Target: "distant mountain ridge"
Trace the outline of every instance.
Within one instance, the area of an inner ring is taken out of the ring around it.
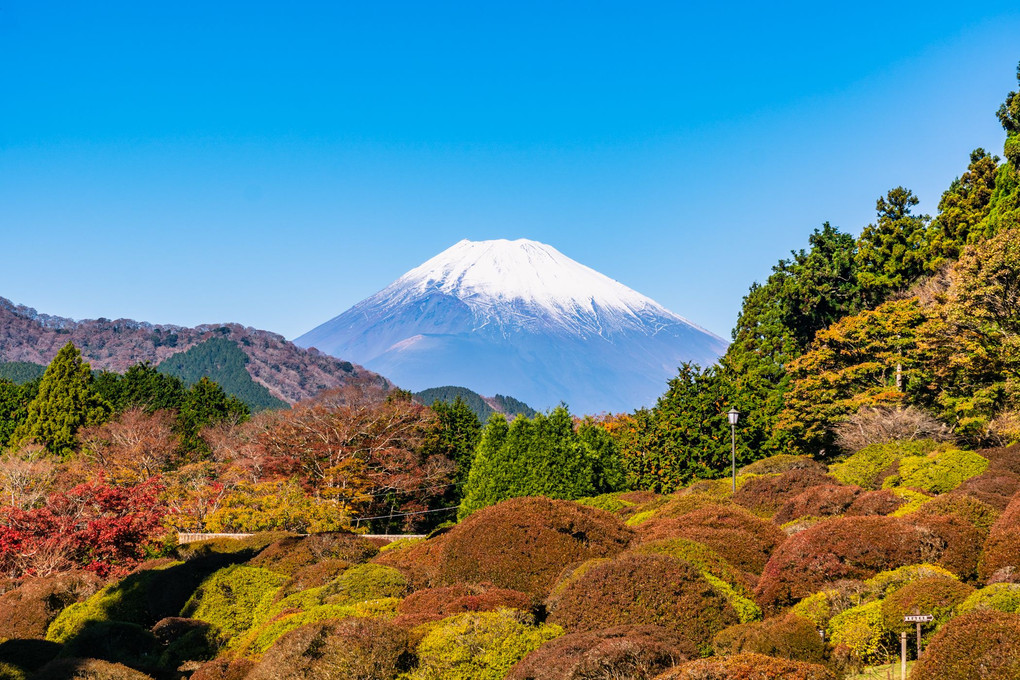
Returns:
[[[254,381],[267,389],[271,397],[290,404],[311,397],[324,390],[357,383],[391,386],[387,379],[351,362],[299,347],[277,334],[231,323],[202,325],[192,328],[173,325],[158,325],[127,319],[76,320],[39,313],[35,310],[0,297],[0,362],[27,362],[46,365],[68,341],[74,342],[93,369],[122,372],[134,364],[145,361],[158,365],[173,356],[216,338],[232,341],[248,359],[244,368]]]
[[[512,419],[519,414],[534,418],[537,412],[526,404],[512,397],[497,394],[493,397],[485,397],[465,387],[453,386],[442,386],[424,390],[413,394],[417,400],[426,405],[439,401],[452,404],[458,397],[472,410],[482,423],[486,422],[493,413],[501,413]]]
[[[541,410],[565,401],[577,412],[627,411],[654,403],[680,364],[689,360],[704,366],[714,364],[726,349],[727,342],[665,308],[649,298],[539,242],[523,239],[458,243],[397,279],[383,290],[296,339],[294,343],[353,360],[382,373],[409,390],[421,390],[433,385],[463,385],[481,394],[512,394]]]

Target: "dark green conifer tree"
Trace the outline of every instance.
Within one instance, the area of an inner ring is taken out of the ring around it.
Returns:
[[[83,427],[101,423],[108,418],[112,410],[111,406],[91,389],[93,378],[89,364],[83,360],[79,351],[72,343],[68,343],[57,354],[46,370],[39,384],[38,393],[28,405],[25,421],[13,432],[12,441],[17,442],[33,440],[43,445],[54,454],[65,455],[72,451],[76,443],[76,433]]]
[[[910,210],[919,203],[919,199],[910,191],[902,187],[896,187],[876,201],[878,220],[864,228],[858,242],[856,257],[857,275],[869,306],[876,306],[887,299],[891,293],[904,289],[928,271],[926,255],[930,252],[929,237],[930,218],[926,215],[914,216]]]

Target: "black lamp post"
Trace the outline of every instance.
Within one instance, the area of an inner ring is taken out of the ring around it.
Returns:
[[[731,428],[732,454],[732,485],[733,493],[736,493],[736,479],[735,456],[735,428],[739,418],[739,413],[735,408],[731,408],[727,414]]]

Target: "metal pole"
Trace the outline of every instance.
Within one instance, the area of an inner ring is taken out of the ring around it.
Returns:
[[[907,666],[907,632],[901,632],[901,679],[906,680]]]
[[[731,453],[732,459],[732,490],[735,495],[736,489],[736,480],[735,457],[735,424],[731,424],[731,433],[732,449]]]

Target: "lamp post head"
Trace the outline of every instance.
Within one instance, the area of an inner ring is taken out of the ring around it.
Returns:
[[[729,424],[733,426],[737,424],[739,417],[739,412],[735,408],[731,408],[727,415],[729,420]]]

